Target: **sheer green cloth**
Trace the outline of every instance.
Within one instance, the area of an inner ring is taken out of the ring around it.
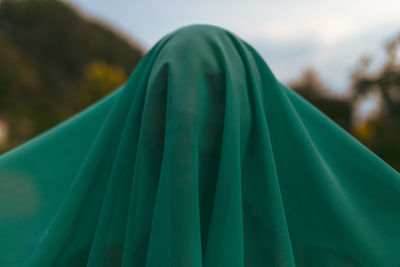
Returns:
[[[124,86],[94,105],[36,138],[0,157],[0,266],[161,266],[178,267],[323,266],[400,266],[400,177],[398,173],[292,90],[278,82],[263,60],[253,48],[230,32],[213,26],[197,25],[183,28],[166,36],[149,51]]]

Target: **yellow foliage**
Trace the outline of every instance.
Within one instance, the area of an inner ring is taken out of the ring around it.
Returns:
[[[103,97],[109,93],[123,84],[126,80],[126,74],[122,67],[117,66],[113,66],[101,61],[96,61],[87,65],[85,71],[81,89],[79,95],[80,99],[80,103],[87,105]]]
[[[373,137],[375,133],[375,130],[373,126],[371,123],[366,122],[356,127],[354,131],[354,134],[357,138],[366,139]]]

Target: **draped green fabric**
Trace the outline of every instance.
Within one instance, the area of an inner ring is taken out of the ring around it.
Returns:
[[[157,266],[184,267],[314,266],[400,266],[400,175],[393,169],[292,90],[278,82],[264,61],[253,48],[230,32],[213,26],[196,25],[183,28],[166,36],[149,51],[123,87],[72,118],[0,157],[0,266]]]

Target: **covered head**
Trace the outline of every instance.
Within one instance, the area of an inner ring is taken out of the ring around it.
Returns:
[[[400,175],[292,90],[278,82],[263,60],[253,48],[235,35],[221,28],[205,25],[195,25],[180,29],[164,37],[147,54],[122,88],[74,117],[16,149],[0,157],[0,265],[67,266],[76,265],[99,266],[289,266],[394,266],[400,263],[398,252],[400,214],[397,209],[400,202]]]

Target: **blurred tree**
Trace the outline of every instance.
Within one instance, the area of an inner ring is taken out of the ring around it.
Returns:
[[[78,105],[84,106],[88,103],[91,103],[97,100],[110,93],[113,89],[117,88],[123,84],[127,80],[126,74],[123,68],[119,66],[112,66],[105,63],[101,61],[97,61],[91,63],[86,67],[82,83],[81,88],[78,92],[77,98],[79,101]]]
[[[353,96],[353,103],[363,100],[367,94],[374,92],[379,98],[378,115],[368,119],[364,124],[357,127],[353,134],[358,138],[393,167],[400,171],[400,65],[399,58],[400,36],[390,41],[386,46],[386,61],[377,71],[373,72],[369,71],[371,59],[367,58],[363,58],[359,66],[352,75],[352,84],[351,89]],[[369,129],[370,134],[365,134],[365,128]]]
[[[342,98],[332,95],[331,90],[325,86],[314,70],[309,68],[304,71],[301,77],[297,80],[289,84],[290,87],[296,91],[338,124],[343,128],[349,132],[351,128],[351,122],[352,108],[349,100],[343,97]]]
[[[0,147],[0,153],[19,144],[24,141],[58,123],[102,97],[122,83],[120,79],[132,71],[143,55],[143,49],[132,41],[128,40],[109,28],[102,22],[96,22],[85,17],[74,8],[64,2],[57,0],[0,0],[0,121],[9,128],[7,142]],[[87,71],[94,62],[103,62],[96,69],[103,69],[105,76],[103,82],[97,82],[100,88],[96,87],[93,77],[89,79]]]
[[[34,64],[27,59],[22,51],[15,47],[13,43],[9,41],[5,35],[0,30],[0,118],[3,131],[2,136],[3,141],[0,145],[0,149],[5,148],[9,145],[21,142],[26,138],[32,137],[36,131],[31,123],[27,122],[28,118],[33,118],[35,115],[34,109],[40,108],[40,100],[38,93],[41,82],[38,74],[35,70]],[[9,138],[8,133],[13,132],[12,138]]]

